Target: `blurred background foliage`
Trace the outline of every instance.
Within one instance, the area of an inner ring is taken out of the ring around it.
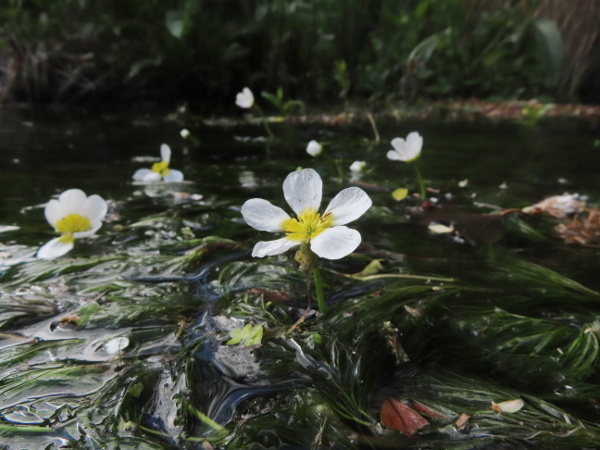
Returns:
[[[600,61],[592,56],[598,48],[600,5],[596,0],[561,1],[557,0],[343,0],[5,0],[0,7],[0,99],[41,102],[113,101],[188,102],[194,107],[206,110],[218,104],[231,105],[233,96],[245,85],[257,92],[283,90],[286,96],[316,103],[337,99],[432,100],[455,98],[529,99],[534,97],[556,101],[594,101],[600,99],[600,86],[594,74],[600,72]]]

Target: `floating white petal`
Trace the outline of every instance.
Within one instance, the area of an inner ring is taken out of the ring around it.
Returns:
[[[318,211],[321,202],[322,194],[322,181],[318,173],[313,169],[310,168],[290,173],[286,178],[283,184],[283,191],[285,199],[295,213],[299,215],[308,208],[313,208]]]
[[[342,226],[338,226],[326,230],[311,240],[310,246],[312,251],[320,257],[328,259],[339,259],[348,255],[357,248],[361,241],[361,236],[358,231]]]
[[[335,217],[332,226],[343,225],[357,219],[365,213],[372,205],[372,201],[368,195],[361,189],[357,187],[350,187],[339,192],[331,201],[325,211],[325,214],[330,213]]]
[[[55,238],[50,241],[44,245],[38,250],[37,255],[38,258],[48,260],[54,259],[63,255],[70,251],[74,246],[73,242],[67,243],[60,242],[60,238]]]
[[[278,255],[286,251],[295,246],[301,243],[298,241],[293,241],[286,238],[282,238],[277,240],[271,241],[262,241],[257,243],[254,247],[252,254],[253,257],[261,257]]]
[[[278,232],[284,231],[281,226],[283,221],[290,218],[288,214],[282,209],[272,204],[266,200],[255,198],[245,202],[241,210],[243,217],[247,224],[256,229],[261,231]]]

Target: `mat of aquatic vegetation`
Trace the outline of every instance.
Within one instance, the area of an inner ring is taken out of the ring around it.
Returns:
[[[596,129],[577,126],[470,123],[392,122],[378,124],[381,141],[376,143],[368,120],[348,126],[272,124],[276,138],[263,140],[261,127],[185,118],[37,115],[3,113],[3,186],[0,262],[0,449],[204,449],[325,448],[356,449],[591,448],[600,443],[598,357],[600,286],[597,240],[567,244],[556,231],[570,223],[542,214],[523,214],[519,209],[565,191],[586,193],[588,209],[598,204]],[[251,247],[266,236],[245,225],[239,210],[245,200],[258,196],[285,208],[280,182],[298,166],[315,168],[323,177],[325,201],[347,185],[358,185],[370,194],[374,206],[352,226],[362,232],[362,244],[349,258],[321,262],[328,312],[320,313],[292,252],[259,260],[250,256]],[[50,197],[75,186],[108,199],[110,213],[95,238],[79,240],[71,253],[50,262],[35,259],[36,248],[53,236],[43,216],[43,205]],[[391,139],[419,129],[425,140],[421,164],[429,202],[412,195],[417,189],[408,166],[384,158]],[[162,141],[173,147],[172,166],[185,172],[185,183],[140,185],[131,183],[131,173],[145,164],[133,157],[157,155]],[[344,162],[344,180],[327,157],[310,158],[304,151],[309,139],[325,140],[325,155]],[[262,327],[262,339],[234,344],[229,340],[248,324]],[[367,161],[365,170],[353,179],[346,168],[354,159]],[[409,187],[410,195],[398,203],[390,194],[397,187]],[[178,130],[185,125],[197,141],[181,140]]]

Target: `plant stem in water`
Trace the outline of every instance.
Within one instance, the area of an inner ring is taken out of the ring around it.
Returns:
[[[418,161],[412,164],[413,167],[415,171],[420,190],[420,194],[423,199],[427,198],[426,197],[426,193],[424,184],[420,170],[418,166]]]

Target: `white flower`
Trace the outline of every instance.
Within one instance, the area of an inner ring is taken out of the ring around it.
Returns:
[[[423,143],[423,137],[417,132],[412,132],[407,135],[406,140],[397,137],[391,141],[391,143],[394,149],[387,152],[387,159],[396,160],[407,162],[411,162],[419,157]]]
[[[366,166],[366,162],[364,161],[354,161],[350,166],[350,171],[353,172],[361,172],[364,168]]]
[[[190,134],[189,130],[185,129],[182,129],[180,132],[180,136],[184,139],[188,138],[190,135]]]
[[[360,188],[352,187],[342,190],[331,201],[322,215],[318,213],[322,196],[322,180],[316,171],[311,168],[289,173],[283,184],[284,197],[298,218],[290,218],[285,211],[266,200],[257,198],[246,201],[241,210],[245,221],[252,227],[261,231],[278,232],[285,233],[285,237],[277,240],[256,243],[251,256],[260,257],[278,255],[303,242],[309,242],[311,250],[320,257],[331,259],[339,259],[353,252],[361,242],[360,233],[342,225],[357,219],[368,210],[372,203],[368,195]]]
[[[71,189],[62,193],[57,200],[53,199],[48,202],[45,208],[45,216],[48,221],[61,236],[48,242],[38,250],[37,256],[42,259],[53,259],[63,255],[70,251],[74,245],[74,239],[91,236],[101,227],[103,219],[107,211],[107,205],[104,199],[97,195],[86,196],[84,192],[78,189]]]
[[[171,148],[166,144],[162,144],[160,151],[162,160],[160,162],[154,163],[151,169],[143,168],[144,169],[139,169],[134,173],[133,178],[136,181],[144,182],[161,181],[161,179],[166,182],[182,182],[184,178],[182,171],[168,168],[171,157]]]
[[[306,152],[310,155],[314,157],[318,156],[322,151],[322,145],[317,142],[318,141],[312,140],[308,143],[308,144],[306,148]]]
[[[254,96],[252,92],[248,87],[244,87],[243,90],[236,95],[236,105],[242,108],[247,109],[251,108],[254,103]]]

